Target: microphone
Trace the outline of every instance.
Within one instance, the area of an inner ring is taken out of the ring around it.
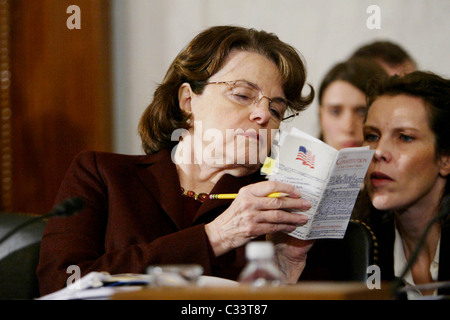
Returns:
[[[54,207],[50,212],[44,215],[39,216],[29,220],[17,226],[4,235],[0,240],[0,245],[17,232],[27,226],[38,221],[48,218],[53,217],[66,217],[74,215],[78,213],[83,209],[84,205],[84,201],[80,198],[76,197],[71,197],[73,198],[68,198],[63,201],[59,204]]]
[[[55,216],[66,217],[74,215],[78,213],[82,210],[84,206],[84,202],[81,198],[77,197],[71,197],[73,198],[68,198],[66,199],[62,202],[54,207],[48,214],[44,215],[44,217],[51,217]]]
[[[402,284],[403,279],[407,273],[412,267],[416,260],[421,249],[424,244],[429,231],[434,224],[438,221],[445,218],[446,216],[450,214],[450,198],[447,194],[442,200],[440,209],[438,213],[427,225],[418,242],[416,247],[407,264],[403,270],[400,276],[394,284],[393,290],[394,294],[398,292]]]

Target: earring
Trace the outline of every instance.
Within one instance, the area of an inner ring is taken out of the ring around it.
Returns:
[[[190,127],[192,124],[192,119],[191,121],[192,117],[192,113],[190,112],[188,113],[187,113],[189,117],[188,118],[186,121],[186,122]]]

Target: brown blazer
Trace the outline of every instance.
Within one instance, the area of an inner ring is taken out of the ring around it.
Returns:
[[[66,273],[69,265],[79,265],[82,276],[92,271],[106,271],[112,274],[125,273],[145,273],[148,266],[154,264],[196,263],[203,266],[205,275],[212,275],[235,280],[245,263],[243,247],[239,248],[217,258],[213,254],[203,226],[214,219],[230,205],[230,200],[206,200],[201,206],[191,225],[184,225],[182,197],[176,168],[171,160],[169,149],[152,155],[135,156],[87,151],[83,152],[76,157],[68,171],[57,196],[56,204],[69,197],[78,196],[86,202],[82,213],[70,218],[53,218],[49,220],[43,237],[39,264],[37,270],[40,286],[41,296],[63,288],[71,273]],[[258,171],[249,176],[240,179],[227,174],[214,186],[213,193],[235,193],[243,186],[263,180]]]

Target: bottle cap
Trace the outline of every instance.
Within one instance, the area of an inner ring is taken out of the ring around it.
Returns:
[[[274,254],[274,248],[273,243],[266,241],[252,241],[254,242],[249,242],[246,246],[246,258],[250,260],[255,259],[269,259],[273,258]]]

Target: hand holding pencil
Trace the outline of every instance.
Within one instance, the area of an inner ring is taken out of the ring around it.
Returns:
[[[308,216],[298,213],[309,209],[311,205],[309,201],[302,199],[301,193],[289,184],[273,181],[264,181],[257,183],[248,185],[240,189],[238,194],[231,193],[227,194],[211,194],[209,199],[235,199],[231,202],[230,206],[212,221],[205,225],[205,230],[215,255],[218,257],[232,249],[244,245],[249,241],[257,237],[278,232],[293,232],[298,226],[303,225],[308,222]]]

